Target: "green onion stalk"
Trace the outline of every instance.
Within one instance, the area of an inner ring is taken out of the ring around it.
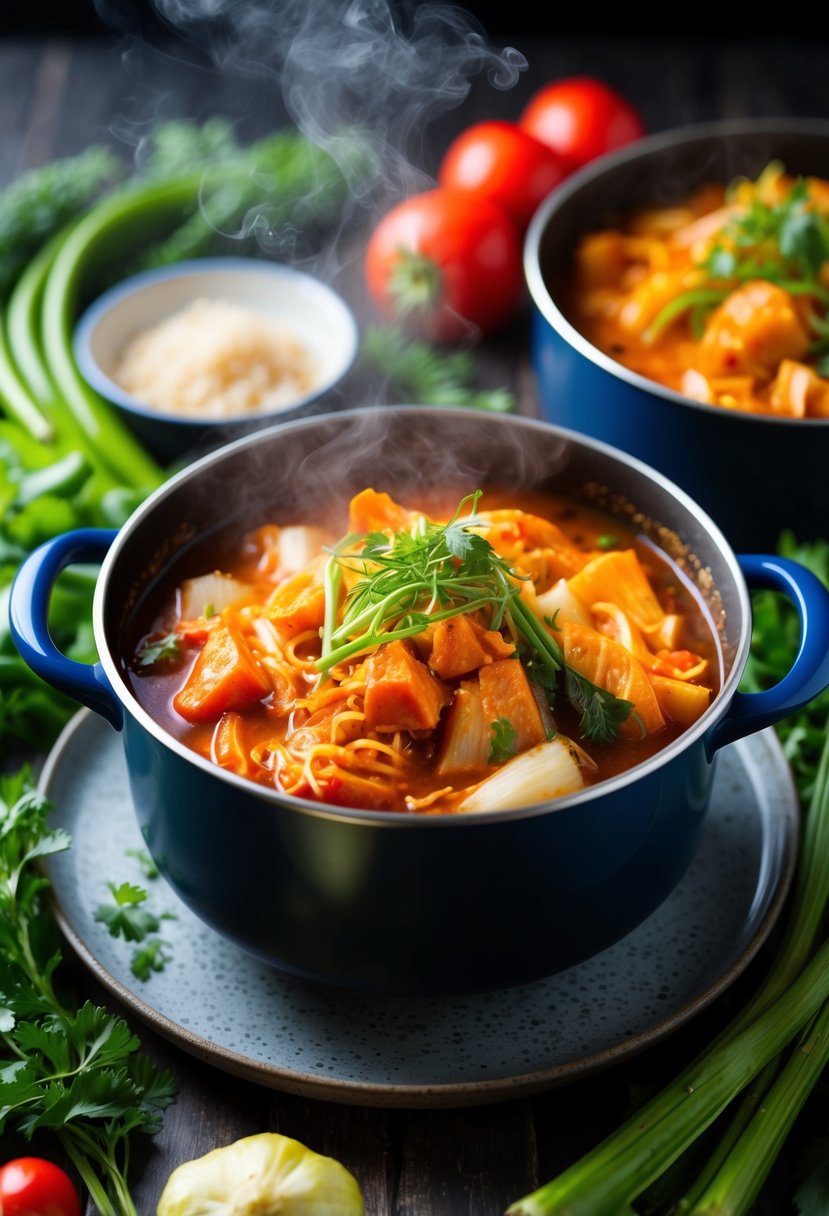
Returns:
[[[829,736],[828,732],[807,817],[800,869],[787,926],[771,973],[750,1002],[710,1047],[666,1088],[597,1147],[554,1180],[510,1206],[507,1216],[614,1216],[633,1212],[632,1201],[658,1180],[754,1080],[766,1074],[741,1117],[739,1109],[733,1131],[703,1171],[703,1186],[694,1188],[673,1210],[695,1216],[746,1216],[765,1176],[758,1162],[769,1168],[776,1150],[819,1075],[819,1062],[826,1056],[829,994],[829,942],[824,941],[816,952],[829,896]],[[777,1059],[802,1032],[803,1038],[785,1063]]]
[[[557,1178],[509,1207],[506,1216],[617,1216],[633,1212],[632,1201],[681,1155],[761,1070],[792,1042],[829,1000],[829,942],[825,943],[787,991],[737,1035],[708,1052],[703,1059],[694,1063],[611,1136]]]

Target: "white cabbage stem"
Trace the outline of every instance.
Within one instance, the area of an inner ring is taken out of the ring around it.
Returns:
[[[457,808],[459,812],[495,811],[525,807],[548,801],[580,789],[584,784],[582,773],[575,750],[567,739],[560,736],[536,746],[510,760],[475,788]]]

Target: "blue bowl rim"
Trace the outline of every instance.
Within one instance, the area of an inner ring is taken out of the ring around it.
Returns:
[[[97,296],[82,313],[76,324],[73,335],[73,350],[78,367],[85,380],[99,393],[119,408],[160,424],[174,424],[178,427],[200,430],[209,427],[224,427],[286,417],[317,400],[343,379],[355,362],[359,347],[359,329],[354,312],[341,295],[327,283],[306,271],[280,263],[254,258],[218,256],[192,259],[135,273]],[[285,279],[303,280],[325,295],[340,308],[349,332],[350,344],[341,369],[304,396],[280,407],[243,416],[201,418],[181,415],[145,405],[122,388],[105,373],[91,354],[91,336],[98,322],[115,304],[139,291],[157,283],[204,273],[214,273],[218,270],[233,270]]]
[[[176,739],[145,710],[127,684],[117,660],[106,644],[105,599],[110,573],[122,547],[137,524],[184,481],[194,477],[237,450],[286,434],[284,426],[275,425],[229,442],[178,471],[145,499],[127,520],[103,560],[94,594],[93,625],[101,656],[100,663],[125,712],[158,743],[237,792],[305,815],[340,822],[372,824],[400,830],[453,830],[465,826],[491,824],[528,819],[544,814],[563,812],[620,790],[664,767],[703,738],[728,709],[748,658],[751,635],[751,606],[748,588],[733,550],[719,527],[686,491],[650,465],[609,444],[558,425],[523,415],[486,415],[495,426],[519,426],[560,437],[578,446],[590,448],[642,473],[678,504],[681,509],[703,523],[706,533],[728,565],[739,602],[742,625],[740,636],[735,638],[733,663],[710,705],[696,722],[649,758],[600,783],[550,801],[508,810],[433,816],[408,815],[395,811],[365,810],[306,800],[250,781],[215,765]],[[410,405],[353,407],[335,416],[344,424],[350,419],[356,424],[389,412],[422,417],[424,406]],[[468,409],[453,407],[432,407],[468,426],[472,414]],[[296,419],[286,424],[292,429],[314,428],[333,414]]]
[[[603,155],[575,173],[545,199],[536,211],[528,228],[524,244],[524,274],[531,298],[539,314],[569,346],[606,373],[645,393],[715,418],[742,419],[749,425],[821,430],[829,427],[829,418],[811,418],[795,419],[751,412],[725,410],[720,406],[699,402],[627,368],[594,346],[569,322],[559,308],[543,277],[540,254],[542,238],[561,206],[586,185],[641,157],[668,151],[684,144],[750,135],[815,135],[829,140],[829,121],[818,118],[769,117],[717,120],[668,129],[648,135],[616,151]]]

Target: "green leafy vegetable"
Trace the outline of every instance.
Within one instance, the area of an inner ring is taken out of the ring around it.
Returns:
[[[113,902],[99,904],[95,911],[95,919],[106,926],[110,934],[136,945],[130,960],[131,971],[139,979],[146,982],[154,972],[160,972],[171,960],[172,956],[168,944],[161,938],[153,935],[159,932],[163,920],[175,919],[175,914],[168,912],[156,913],[147,906],[148,892],[142,887],[127,880],[119,884],[107,882]],[[125,853],[135,860],[147,880],[154,881],[159,877],[158,866],[144,849],[130,849]]]
[[[502,716],[491,723],[492,742],[488,757],[488,764],[497,765],[504,763],[516,754],[516,729],[508,718]]]
[[[752,596],[752,647],[743,678],[743,686],[746,691],[761,691],[780,681],[789,669],[799,645],[799,620],[788,598],[770,590],[754,592]],[[829,688],[818,695],[800,711],[779,723],[776,729],[793,772],[801,799],[811,798],[829,718]],[[829,540],[819,540],[805,544],[799,543],[790,531],[783,531],[778,544],[778,554],[803,564],[829,588]]]
[[[138,649],[137,654],[138,665],[143,668],[155,666],[164,663],[176,662],[182,656],[182,647],[180,635],[175,632],[171,632],[158,639],[148,640]]]
[[[502,413],[515,409],[515,396],[506,389],[477,390],[473,387],[476,368],[471,355],[465,351],[445,351],[428,343],[409,339],[400,328],[393,326],[368,326],[363,335],[360,356],[362,369],[378,373],[386,379],[390,392],[400,400],[428,405],[455,406]]]
[[[326,620],[330,624],[323,632],[323,652],[316,665],[323,674],[335,665],[365,653],[383,643],[413,637],[433,623],[470,612],[484,611],[493,630],[505,626],[519,650],[530,678],[554,695],[558,674],[566,668],[559,645],[520,596],[521,579],[481,533],[473,530],[481,490],[462,499],[449,522],[440,525],[420,516],[410,531],[397,531],[391,538],[382,532],[347,538],[330,551],[333,562],[360,575],[346,597],[341,624],[334,626],[331,608],[333,587],[330,576],[326,578]],[[574,705],[582,715],[581,727],[588,738],[603,742],[614,739],[633,707],[568,670],[567,693],[575,695]],[[346,553],[349,546],[360,550]]]
[[[630,717],[634,707],[632,702],[618,698],[608,691],[595,685],[580,673],[568,668],[565,673],[565,685],[567,696],[573,706],[580,712],[582,730],[587,737],[598,743],[608,743],[616,739],[619,727]]]
[[[138,1216],[126,1181],[130,1145],[136,1133],[153,1134],[159,1129],[162,1110],[174,1099],[175,1089],[171,1074],[159,1071],[139,1050],[140,1042],[122,1019],[89,1002],[78,1007],[57,991],[56,978],[61,958],[56,926],[47,903],[48,882],[39,869],[38,860],[69,848],[70,838],[65,831],[48,827],[49,804],[33,789],[30,771],[0,778],[0,1134],[15,1133],[28,1138],[45,1128],[53,1131],[84,1181],[101,1216]]]
[[[150,978],[152,973],[162,971],[171,960],[172,956],[166,943],[160,938],[148,938],[143,944],[134,951],[130,965],[132,973],[141,981],[145,982]]]
[[[295,255],[298,249],[311,249],[313,238],[340,218],[353,178],[368,180],[375,171],[368,140],[357,131],[344,132],[325,149],[293,130],[281,130],[245,147],[239,145],[228,122],[214,118],[202,127],[188,122],[165,123],[154,135],[151,151],[143,167],[143,175],[152,180],[176,179],[195,169],[203,171],[199,185],[199,205],[163,238],[152,243],[137,260],[138,269],[170,264],[188,258],[222,251],[230,243],[236,253],[274,252],[279,256]]]
[[[160,928],[160,918],[144,906],[147,899],[147,891],[128,882],[124,882],[118,885],[109,881],[107,885],[113,897],[113,904],[99,904],[95,912],[95,919],[106,926],[111,936],[121,937],[130,942],[139,942]]]
[[[5,297],[28,262],[54,234],[96,198],[104,187],[118,180],[124,174],[121,162],[105,148],[94,145],[77,156],[56,160],[27,171],[0,193],[0,298]]]

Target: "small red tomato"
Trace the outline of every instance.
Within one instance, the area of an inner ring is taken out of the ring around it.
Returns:
[[[409,197],[382,217],[370,237],[364,256],[367,289],[381,313],[425,340],[448,343],[489,334],[506,322],[514,311],[523,287],[522,255],[519,239],[510,216],[489,199],[464,191],[441,187]]]
[[[539,204],[567,176],[567,168],[557,152],[512,122],[493,120],[474,124],[461,133],[449,146],[439,168],[438,181],[443,186],[468,190],[489,198],[510,214],[522,236]]]
[[[643,120],[631,104],[620,94],[598,79],[586,75],[562,79],[540,89],[530,100],[518,120],[521,128],[546,144],[561,156],[572,171],[599,156],[640,138],[645,132]]]
[[[0,1213],[4,1216],[80,1216],[81,1206],[77,1192],[71,1180],[63,1170],[48,1160],[35,1157],[19,1157],[8,1162],[0,1168]]]

